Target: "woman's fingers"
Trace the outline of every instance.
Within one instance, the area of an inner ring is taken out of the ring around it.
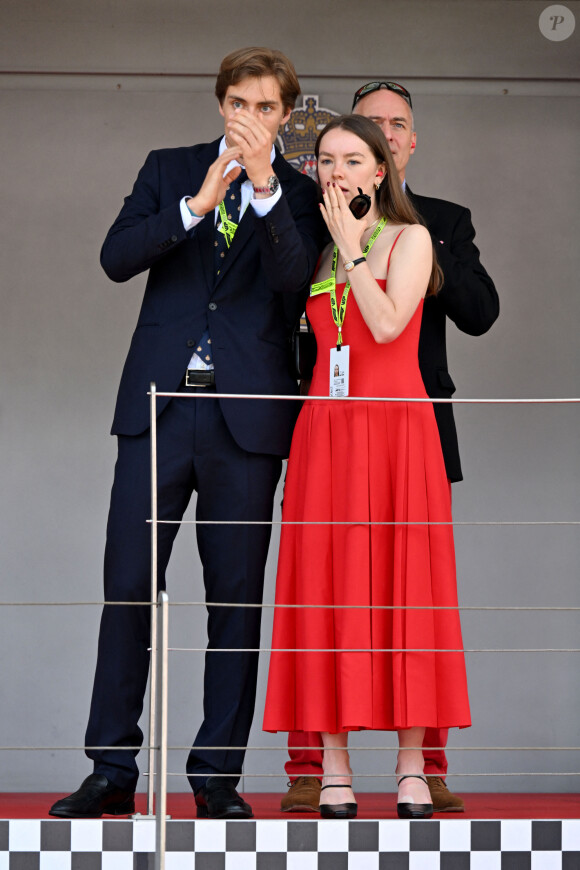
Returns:
[[[335,206],[333,205],[331,196],[327,188],[326,190],[323,190],[323,203],[322,212],[327,224],[330,230],[332,224],[333,218],[333,213]]]
[[[343,211],[348,210],[348,205],[342,189],[334,183],[329,183],[327,186],[326,191],[331,208],[335,209],[339,209]]]
[[[337,195],[336,190],[337,190],[334,184],[329,183],[326,190],[328,198],[329,203],[331,208],[336,208],[338,205]]]
[[[339,186],[335,186],[335,190],[338,207],[342,210],[348,210],[348,205],[346,201],[346,198],[342,190]]]

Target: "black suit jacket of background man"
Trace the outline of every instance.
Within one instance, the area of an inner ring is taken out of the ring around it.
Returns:
[[[438,295],[425,299],[419,342],[419,364],[427,393],[432,398],[450,398],[456,389],[448,370],[446,346],[446,317],[450,318],[461,331],[474,336],[484,334],[492,325],[499,315],[499,300],[494,284],[480,261],[479,251],[474,242],[475,231],[472,224],[470,211],[464,207],[448,201],[414,194],[407,185],[406,191],[415,208],[424,221],[433,239],[439,263],[444,273],[444,284]],[[451,482],[463,479],[452,403],[435,403],[434,407],[448,478]]]

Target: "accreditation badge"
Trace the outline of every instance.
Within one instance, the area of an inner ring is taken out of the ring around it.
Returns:
[[[331,348],[330,353],[330,382],[329,397],[348,397],[349,393],[349,353],[350,349],[348,345],[341,345],[340,348],[336,347]]]

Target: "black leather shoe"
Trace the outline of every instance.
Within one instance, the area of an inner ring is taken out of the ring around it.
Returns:
[[[114,815],[129,815],[135,812],[134,792],[118,788],[103,775],[97,774],[91,774],[83,782],[78,790],[72,794],[55,802],[49,811],[49,815],[65,818],[100,818],[103,814]]]
[[[351,803],[331,804],[326,804],[320,803],[319,808],[321,817],[327,819],[347,819],[356,818],[358,809],[356,801]],[[340,784],[322,786],[321,791],[330,788],[342,787]],[[351,786],[344,784],[345,788]]]
[[[424,804],[420,804],[408,802],[397,802],[397,814],[399,819],[428,819],[432,817],[433,813],[433,803]],[[397,778],[398,786],[404,779],[411,778],[418,778],[427,784],[427,779],[422,775],[407,774]]]
[[[228,819],[237,819],[254,818],[251,806],[243,800],[237,791],[232,780],[224,777],[210,777],[202,788],[196,792],[195,797],[198,818]]]

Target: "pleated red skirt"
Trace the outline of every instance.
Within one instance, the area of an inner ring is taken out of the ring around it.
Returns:
[[[283,521],[276,586],[276,605],[301,605],[276,608],[263,729],[270,731],[338,731],[365,729],[395,730],[417,726],[438,727],[469,726],[470,716],[457,596],[453,533],[449,490],[433,408],[430,403],[308,400],[304,405],[295,429],[284,492]],[[402,335],[391,344],[377,345],[362,318],[351,292],[343,332],[344,342],[350,346],[350,396],[426,397],[418,366],[417,353],[422,303]],[[308,313],[317,335],[318,357],[310,394],[316,397],[329,394],[329,349],[337,341],[327,293],[309,300]]]

